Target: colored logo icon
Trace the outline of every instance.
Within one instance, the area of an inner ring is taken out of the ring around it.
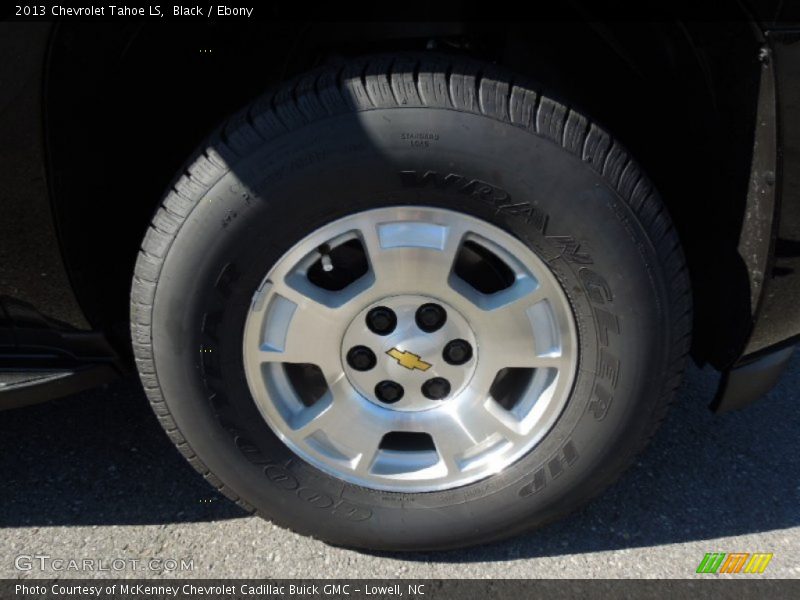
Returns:
[[[717,552],[715,553],[706,553],[696,570],[697,573],[714,574],[726,573],[731,574],[743,573],[758,574],[763,573],[774,555],[770,553],[727,553]]]
[[[424,372],[428,370],[432,365],[429,363],[422,360],[419,355],[406,351],[401,351],[396,348],[390,350],[386,353],[393,358],[402,366],[410,370],[418,369]]]

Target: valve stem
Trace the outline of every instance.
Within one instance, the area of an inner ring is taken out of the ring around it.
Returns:
[[[330,256],[330,252],[331,250],[329,244],[323,244],[319,246],[318,251],[320,252],[320,256],[322,268],[324,272],[331,272],[334,268],[334,266]]]

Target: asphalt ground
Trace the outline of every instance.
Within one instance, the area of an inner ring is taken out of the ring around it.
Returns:
[[[775,554],[763,575],[746,577],[800,578],[800,352],[775,389],[763,399],[738,413],[715,417],[706,409],[719,377],[713,370],[690,367],[676,405],[649,448],[617,484],[579,513],[563,521],[506,542],[446,553],[374,554],[337,548],[294,534],[249,515],[211,489],[170,444],[151,413],[137,380],[133,378],[50,403],[0,413],[0,577],[263,577],[600,578],[635,577],[658,578],[710,577],[694,573],[706,552],[767,552]],[[95,560],[95,571],[59,570],[58,559]],[[111,569],[114,558],[126,561],[122,571]],[[170,558],[178,563],[178,569],[164,569]],[[180,570],[180,560],[191,561],[191,569]]]

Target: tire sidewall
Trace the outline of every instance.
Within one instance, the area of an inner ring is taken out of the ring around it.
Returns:
[[[669,331],[665,312],[666,290],[656,255],[641,225],[613,187],[586,163],[553,142],[509,124],[476,114],[429,108],[393,108],[337,117],[313,123],[271,142],[235,165],[201,196],[176,235],[161,269],[152,312],[153,352],[158,381],[175,422],[201,460],[221,480],[264,515],[291,529],[340,544],[376,548],[441,548],[501,537],[531,524],[545,522],[577,506],[599,491],[640,446],[661,396],[667,364]],[[382,492],[347,484],[298,459],[275,435],[261,417],[248,389],[242,359],[242,332],[253,295],[275,261],[313,230],[347,215],[381,206],[433,206],[463,212],[490,222],[521,240],[548,263],[569,299],[578,331],[579,365],[569,402],[551,431],[532,451],[500,474],[457,489],[419,494]]]

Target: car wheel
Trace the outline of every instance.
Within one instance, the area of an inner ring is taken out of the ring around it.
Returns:
[[[651,438],[678,386],[689,345],[691,319],[689,285],[679,240],[655,188],[621,145],[583,115],[537,92],[535,87],[490,65],[435,55],[376,56],[310,72],[258,99],[224,123],[189,161],[160,206],[142,244],[132,290],[132,332],[137,365],[153,410],[181,452],[210,483],[242,506],[293,530],[337,544],[370,549],[443,549],[498,539],[550,521],[575,509],[609,485]]]

